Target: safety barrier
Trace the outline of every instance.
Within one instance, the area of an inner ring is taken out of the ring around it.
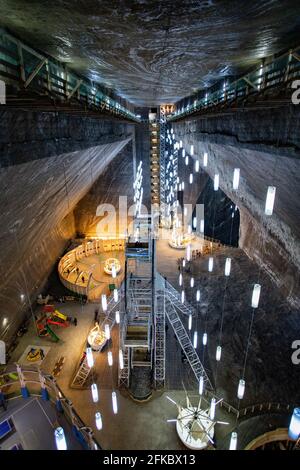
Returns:
[[[70,102],[78,103],[86,112],[87,108],[93,111],[105,111],[111,114],[129,119],[133,121],[139,122],[137,115],[128,108],[128,104],[124,105],[120,103],[123,99],[119,98],[120,102],[112,98],[107,95],[91,82],[78,76],[72,72],[62,63],[54,59],[43,55],[29,47],[18,39],[9,34],[4,30],[0,28],[0,78],[8,85],[12,85],[15,89],[22,90],[30,89],[45,97],[55,98],[58,102],[56,105],[59,111],[58,103],[62,103],[68,106],[68,109],[75,113],[75,107],[70,107]],[[45,106],[49,106],[49,103],[44,103]]]
[[[219,82],[208,89],[200,91],[195,95],[180,100],[176,105],[177,109],[172,115],[168,117],[168,121],[174,121],[199,112],[208,112],[219,107],[227,107],[240,100],[251,97],[259,97],[273,89],[282,87],[286,88],[290,87],[293,81],[300,78],[300,47],[298,47],[285,53],[274,59],[272,57],[263,59],[259,67],[245,75],[231,82],[226,81]]]
[[[55,379],[50,375],[44,374],[41,370],[37,368],[22,366],[18,364],[12,366],[8,366],[4,372],[0,376],[0,399],[9,400],[19,396],[27,399],[30,395],[41,397],[44,400],[49,400],[55,404],[57,411],[63,413],[66,418],[71,425],[74,435],[85,448],[91,450],[99,450],[102,448],[93,436],[93,432],[91,428],[85,425],[73,407],[71,402],[64,394],[57,384]]]

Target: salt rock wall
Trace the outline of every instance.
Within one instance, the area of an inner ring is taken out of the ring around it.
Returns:
[[[0,211],[2,222],[0,230],[0,274],[2,282],[0,288],[0,335],[8,341],[17,329],[29,307],[29,301],[33,301],[46,280],[56,260],[66,245],[68,239],[76,233],[72,211],[81,198],[87,193],[103,170],[132,138],[132,125],[46,113],[15,112],[4,108],[1,112],[0,152],[1,160],[0,183],[1,187],[0,204]]]
[[[217,172],[220,176],[220,187],[239,209],[241,218],[239,246],[252,258],[264,267],[294,306],[300,307],[299,269],[300,263],[300,158],[300,111],[298,106],[269,110],[235,112],[235,114],[218,117],[192,119],[186,122],[174,123],[173,127],[177,138],[182,139],[187,152],[194,145],[196,156],[202,161],[204,151],[208,153],[208,161],[207,172],[212,179]],[[267,188],[270,184],[276,186],[276,196],[273,216],[266,216],[264,212]],[[232,186],[233,169],[237,167],[241,169],[240,185],[238,191],[233,191]]]

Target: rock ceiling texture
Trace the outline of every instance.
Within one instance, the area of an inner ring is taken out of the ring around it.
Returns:
[[[0,22],[34,47],[46,52],[93,80],[118,91],[121,95],[137,104],[148,105],[175,101],[213,83],[221,77],[239,74],[248,70],[263,57],[296,45],[300,22],[300,3],[293,0],[258,0],[250,1],[200,0],[196,1],[186,0],[161,1],[137,0],[57,0],[53,2],[46,0],[0,0],[1,14]]]

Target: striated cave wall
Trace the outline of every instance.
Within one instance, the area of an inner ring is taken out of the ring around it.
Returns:
[[[177,139],[182,139],[188,152],[192,143],[195,147],[195,155],[199,157],[202,163],[203,152],[208,152],[208,163],[207,172],[212,179],[217,172],[220,176],[220,187],[240,210],[240,234],[239,245],[249,256],[265,268],[294,307],[300,307],[299,267],[300,263],[300,149],[300,111],[298,107],[292,106],[275,110],[239,111],[231,115],[217,116],[204,119],[200,118],[173,124]],[[273,216],[269,217],[264,214],[266,193],[269,184],[277,187]],[[235,167],[239,167],[241,171],[240,185],[238,191],[232,191],[232,176]]]
[[[72,211],[81,198],[87,193],[104,169],[132,138],[132,125],[94,119],[85,119],[51,113],[34,113],[1,109],[0,153],[1,157],[0,182],[1,186],[0,209],[2,222],[0,232],[0,273],[2,281],[0,287],[0,336],[8,341],[20,324],[29,308],[29,299],[33,301],[45,282],[57,258],[65,247],[67,242],[75,233],[75,226]],[[25,298],[21,298],[21,294],[25,294]]]

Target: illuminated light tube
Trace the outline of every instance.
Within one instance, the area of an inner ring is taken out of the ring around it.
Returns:
[[[197,224],[197,219],[195,216],[193,219],[193,228],[195,228],[196,230]]]
[[[199,160],[196,160],[195,165],[195,171],[198,172],[199,172],[200,167],[200,163]]]
[[[193,175],[194,174],[190,173],[189,178],[189,183],[192,184],[193,182]]]
[[[183,259],[182,264],[183,267],[185,267],[186,263],[186,261],[187,260]]]
[[[204,376],[201,375],[199,381],[199,395],[202,395],[204,390]]]
[[[194,154],[194,145],[191,145],[190,153],[192,157]]]
[[[184,186],[185,186],[183,181],[182,184],[182,192],[184,190]]]
[[[107,340],[109,340],[111,335],[110,336],[110,331],[109,324],[105,324],[105,329],[104,327],[105,332],[105,336]]]
[[[196,293],[196,301],[199,302],[200,300],[200,290],[198,289]]]
[[[193,276],[190,280],[190,287],[193,288],[194,286],[194,280]]]
[[[111,366],[113,365],[113,359],[112,352],[110,351],[108,351],[107,356],[108,361],[108,365]]]
[[[203,335],[202,342],[205,347],[207,344],[207,333],[204,333]]]
[[[121,371],[124,367],[124,362],[123,353],[121,349],[119,351],[119,364]]]
[[[67,450],[67,445],[63,428],[62,427],[58,427],[54,430],[54,434],[56,446],[57,450]]]
[[[184,159],[185,155],[185,150],[183,147],[182,152],[182,156]]]
[[[94,361],[92,349],[93,348],[89,347],[86,350],[86,355],[88,367],[91,368],[94,366]]]
[[[118,406],[116,392],[113,391],[112,394],[112,399],[113,413],[116,414],[118,413]]]
[[[205,152],[203,156],[203,166],[206,167],[207,167],[208,161],[208,154]]]
[[[222,352],[222,350],[221,346],[217,346],[216,351],[216,361],[220,361]]]
[[[102,304],[102,308],[104,312],[107,310],[107,299],[106,294],[102,294],[101,299]]]
[[[191,257],[191,247],[189,243],[187,246],[186,257],[187,261],[190,261]]]
[[[298,439],[300,435],[300,407],[296,407],[298,408],[294,408],[292,417],[290,423],[288,433],[289,437],[294,440],[298,440]]]
[[[219,187],[219,174],[215,174],[214,177],[214,191],[218,191]]]
[[[272,215],[274,206],[275,197],[276,191],[276,187],[272,186],[269,186],[268,188],[265,206],[265,214],[269,216]]]
[[[237,448],[237,434],[236,432],[232,432],[231,435],[230,443],[229,448],[229,450],[236,450]]]
[[[182,275],[180,272],[179,277],[179,286],[182,286]]]
[[[186,206],[185,208],[184,206],[184,216],[187,216],[187,211],[188,211]]]
[[[119,297],[118,292],[117,288],[116,290],[115,288],[113,293],[114,301],[117,302],[118,302]]]
[[[254,308],[257,308],[259,304],[260,293],[261,289],[261,285],[259,284],[255,284],[253,288],[252,300],[251,304],[253,309]]]
[[[211,399],[210,412],[210,419],[213,420],[214,420],[215,416],[216,404],[216,399],[214,398]]]
[[[95,418],[96,428],[99,430],[101,430],[103,426],[102,421],[102,417],[100,412],[96,412],[95,414]]]
[[[229,276],[231,271],[231,258],[226,258],[225,265],[225,276]]]
[[[187,166],[189,162],[189,158],[187,155],[185,158],[185,165]]]
[[[185,300],[185,294],[184,290],[182,290],[181,295],[181,303],[183,304]]]
[[[213,267],[214,261],[213,257],[209,257],[208,266],[208,271],[211,272],[213,271]]]
[[[183,147],[183,143],[181,139],[179,142],[179,148],[182,148]]]
[[[198,344],[198,335],[197,331],[195,331],[193,337],[193,343],[194,349],[196,349]]]
[[[243,399],[245,391],[245,381],[242,379],[240,379],[238,387],[237,395],[238,399]]]
[[[240,170],[239,168],[235,168],[234,170],[233,177],[233,189],[236,190],[238,189],[239,185],[240,174]]]
[[[99,399],[98,388],[96,383],[93,383],[91,386],[92,398],[94,403],[97,403]]]
[[[201,219],[200,222],[200,233],[204,233],[204,219]]]
[[[120,322],[120,312],[117,310],[115,313],[115,318],[116,324],[119,324]]]
[[[193,315],[189,314],[188,323],[188,330],[191,331],[192,327],[192,316]]]

